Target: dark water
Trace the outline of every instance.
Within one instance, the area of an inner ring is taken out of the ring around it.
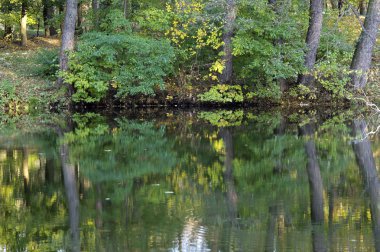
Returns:
[[[280,112],[258,113],[239,111],[178,112],[162,111],[145,114],[140,112],[126,116],[107,117],[92,113],[73,116],[72,120],[49,118],[33,120],[21,118],[2,124],[0,134],[0,251],[380,251],[380,183],[377,170],[380,153],[380,140],[375,136],[365,136],[374,126],[368,118],[354,115],[350,112],[325,115],[312,112],[281,116]]]

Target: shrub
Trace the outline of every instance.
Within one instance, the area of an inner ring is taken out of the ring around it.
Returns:
[[[171,73],[174,54],[173,50],[169,43],[165,40],[160,40],[145,38],[131,33],[109,34],[105,32],[92,32],[84,35],[79,43],[77,51],[70,56],[69,71],[63,75],[66,82],[74,85],[76,92],[73,96],[74,101],[96,102],[101,100],[111,88],[116,89],[118,97],[124,97],[128,95],[134,95],[138,94],[153,95],[156,87],[164,88],[164,77]]]
[[[224,103],[239,102],[243,102],[244,99],[241,86],[235,85],[230,85],[220,84],[214,86],[208,91],[198,96],[199,99],[204,102],[217,102]]]

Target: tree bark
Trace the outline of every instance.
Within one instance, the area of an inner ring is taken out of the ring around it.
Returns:
[[[361,171],[365,186],[369,195],[370,201],[370,208],[372,223],[375,245],[375,250],[380,252],[380,183],[377,170],[376,165],[371,146],[370,142],[366,136],[366,122],[363,120],[355,120],[352,125],[354,137],[359,138],[364,140],[359,140],[353,141],[353,144],[352,144],[356,159],[358,165]]]
[[[309,21],[309,26],[307,34],[306,42],[307,46],[307,51],[305,57],[305,66],[308,71],[308,73],[301,75],[299,79],[299,83],[308,86],[313,86],[314,79],[311,73],[314,67],[316,60],[317,52],[319,45],[323,19],[323,0],[310,0]]]
[[[380,0],[370,0],[368,5],[366,19],[365,17],[364,27],[359,38],[351,64],[351,68],[354,72],[351,76],[353,85],[355,90],[365,88],[368,78],[368,73],[371,66],[373,50],[376,44],[376,39],[380,22]]]
[[[75,42],[75,31],[77,15],[78,0],[66,0],[66,11],[64,25],[62,34],[62,38],[60,56],[60,70],[64,72],[68,70],[68,53],[74,50]],[[73,92],[73,88],[71,85],[67,85],[68,89],[68,95],[71,96]],[[59,77],[58,82],[59,87],[63,85],[63,79]]]
[[[22,2],[21,15],[21,25],[20,29],[21,37],[21,46],[25,47],[27,44],[27,5],[26,1],[24,1]]]
[[[226,0],[226,15],[225,20],[223,40],[224,44],[223,50],[224,54],[223,53],[224,68],[222,73],[220,77],[221,82],[224,84],[230,83],[232,82],[233,68],[233,64],[232,59],[233,61],[232,50],[232,40],[233,36],[236,17],[236,5],[235,0]]]

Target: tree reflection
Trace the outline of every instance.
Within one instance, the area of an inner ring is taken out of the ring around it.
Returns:
[[[372,151],[371,144],[367,136],[367,126],[365,120],[355,120],[352,125],[353,131],[354,136],[361,140],[355,140],[352,144],[356,159],[358,165],[362,173],[363,180],[370,199],[370,207],[373,230],[376,251],[380,251],[380,183],[374,157]]]
[[[79,196],[77,188],[75,166],[69,161],[69,148],[68,144],[64,142],[60,146],[60,152],[62,171],[67,200],[69,211],[70,234],[71,250],[75,252],[80,250],[80,242],[79,221],[80,217],[79,208]],[[62,137],[63,135],[61,131],[58,134]]]
[[[226,188],[226,194],[228,210],[229,214],[229,218],[231,222],[235,223],[238,216],[237,209],[237,205],[238,197],[236,191],[233,174],[233,162],[234,156],[232,135],[229,129],[223,127],[220,131],[220,135],[223,139],[225,151],[225,158],[224,163],[225,167],[224,176],[224,181]]]
[[[309,123],[301,127],[300,130],[301,135],[306,137],[305,150],[307,157],[307,171],[309,183],[310,197],[311,219],[313,226],[312,234],[313,246],[313,251],[320,252],[327,251],[324,232],[323,229],[324,220],[323,199],[323,186],[321,174],[320,169],[318,162],[316,147],[314,140],[314,136],[315,130],[314,125]]]

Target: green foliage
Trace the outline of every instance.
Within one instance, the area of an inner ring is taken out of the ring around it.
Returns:
[[[242,122],[244,115],[244,111],[242,110],[220,110],[218,111],[203,111],[198,114],[199,118],[209,122],[210,123],[215,126],[220,127],[240,126]]]
[[[244,99],[241,86],[237,85],[231,85],[219,84],[210,88],[210,90],[198,96],[201,101],[206,102],[228,103],[237,102],[242,102],[245,100]]]
[[[292,97],[297,98],[301,100],[306,99],[314,100],[317,98],[316,95],[316,90],[317,89],[308,87],[302,84],[300,84],[295,87],[291,88],[289,91],[289,95]]]
[[[348,38],[344,36],[337,26],[329,27],[325,26],[322,33],[320,45],[318,53],[318,59],[313,73],[317,81],[322,85],[324,89],[328,91],[335,97],[346,97],[348,93],[347,92],[346,87],[350,80],[350,65],[354,50],[353,45],[348,42]],[[324,22],[328,23],[332,21],[328,19],[328,20]]]
[[[222,45],[222,23],[209,13],[210,8],[205,1],[199,0],[192,0],[188,1],[180,0],[176,0],[167,4],[165,9],[150,8],[141,11],[136,15],[135,20],[139,23],[140,33],[155,37],[167,38],[171,43],[175,50],[176,59],[175,65],[177,81],[180,85],[184,85],[194,80],[205,79],[210,79],[217,80],[215,72],[220,72],[220,57],[219,53]]]
[[[9,103],[15,100],[16,98],[16,88],[14,83],[8,80],[1,80],[0,83],[0,106],[9,105]]]
[[[334,97],[338,97],[342,98],[347,96],[348,92],[346,89],[347,83],[351,81],[349,65],[341,63],[343,62],[334,51],[325,55],[324,60],[317,63],[314,71],[314,75],[316,79],[323,87],[325,89],[330,92]],[[347,52],[347,58],[351,58],[352,54]]]
[[[31,60],[33,61],[33,69],[31,69],[31,74],[43,77],[46,77],[50,79],[56,79],[59,68],[59,54],[57,49],[40,49],[34,56]]]
[[[285,79],[294,78],[303,70],[304,58],[304,38],[301,31],[305,29],[305,25],[298,20],[304,20],[304,16],[287,5],[272,7],[265,1],[243,1],[240,7],[241,11],[237,21],[238,22],[236,35],[233,41],[233,53],[236,58],[236,65],[235,69],[239,77],[245,80],[251,80],[257,83],[268,83],[281,78]],[[281,9],[281,13],[277,13],[273,8]],[[286,11],[287,15],[283,15]]]
[[[247,95],[247,99],[249,100],[256,97],[258,98],[265,99],[270,99],[274,101],[279,101],[281,97],[282,93],[279,85],[273,81],[270,81],[264,85],[260,83],[259,83],[254,87],[254,91],[252,92],[248,92]]]
[[[113,15],[108,17],[116,22],[110,26],[108,18],[105,27],[112,27],[116,29],[111,31],[106,30],[101,32],[90,32],[83,35],[78,45],[76,52],[71,55],[69,65],[70,71],[63,74],[65,81],[73,85],[76,91],[73,97],[74,101],[96,102],[105,97],[110,90],[115,90],[118,97],[124,97],[138,94],[153,95],[156,88],[164,89],[164,78],[172,72],[172,64],[174,57],[174,52],[168,41],[156,39],[146,38],[130,32],[126,22],[120,20],[118,15]]]

